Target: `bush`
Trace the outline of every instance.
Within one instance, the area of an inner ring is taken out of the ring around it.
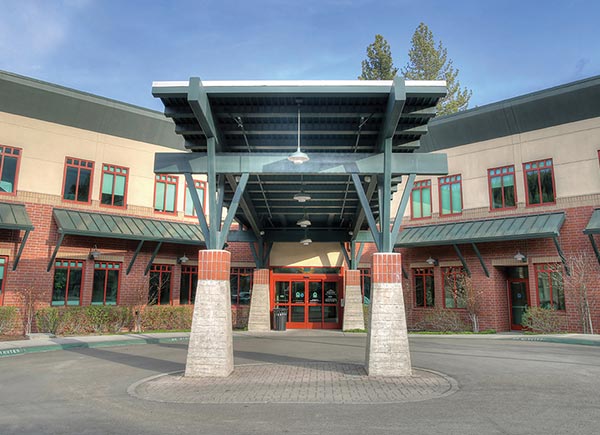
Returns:
[[[132,325],[132,315],[129,307],[123,306],[101,306],[76,307],[48,307],[38,310],[36,314],[37,325],[40,332],[62,335],[78,335],[92,333],[118,333],[124,328],[130,329]]]
[[[0,334],[11,331],[14,327],[18,316],[17,313],[17,308],[12,306],[0,306]]]
[[[55,335],[57,333],[60,322],[60,314],[57,308],[51,307],[46,307],[38,310],[35,315],[38,329],[39,332],[48,333]]]
[[[417,324],[417,330],[441,332],[460,332],[469,330],[466,324],[461,317],[459,312],[447,309],[439,308],[437,307],[425,314],[422,321]]]
[[[532,332],[546,334],[561,332],[562,326],[561,328],[562,323],[559,315],[556,310],[550,308],[534,307],[529,307],[524,314],[522,325]]]
[[[141,324],[142,330],[167,330],[190,329],[191,327],[193,312],[193,305],[187,305],[185,306],[147,306],[141,313]]]

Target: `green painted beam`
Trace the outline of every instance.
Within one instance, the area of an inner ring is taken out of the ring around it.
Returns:
[[[385,138],[384,155],[384,164],[383,183],[379,185],[382,189],[382,195],[380,195],[381,202],[380,203],[380,213],[379,218],[382,244],[381,245],[381,252],[393,252],[394,244],[391,238],[391,181],[392,177],[391,170],[392,142],[391,138]]]
[[[369,229],[379,252],[381,252],[381,234],[378,230],[370,205],[369,201],[368,201],[359,176],[356,174],[352,174],[352,178],[355,188],[360,200],[361,206],[364,211],[365,217],[368,223]]]
[[[197,189],[195,189],[195,184],[191,174],[188,172],[183,174],[186,180],[186,183],[189,188],[190,197],[192,201],[201,230],[205,241],[209,240],[209,228],[204,214],[204,210],[198,196]]]
[[[247,219],[250,227],[254,233],[256,239],[261,239],[261,234],[260,221],[257,214],[253,204],[250,198],[245,191],[240,200],[240,206],[246,219]],[[237,189],[237,182],[235,181],[235,177],[231,174],[226,174],[225,178],[233,191],[235,192]]]
[[[207,138],[214,138],[217,143],[216,145],[218,149],[222,145],[222,140],[213,117],[208,97],[200,79],[197,77],[190,78],[187,93],[187,101],[199,124],[202,129],[202,131]]]
[[[148,273],[151,267],[153,262],[157,255],[162,245],[162,242],[159,242],[153,252],[146,267],[144,273],[144,275],[145,277]]]
[[[395,244],[398,236],[402,220],[408,203],[410,199],[416,176],[415,174],[410,174],[409,176],[399,204],[397,209],[393,226],[391,232],[391,239],[393,244]]]
[[[227,238],[227,242],[256,242],[259,240],[252,231],[244,230],[237,230],[233,231],[229,231]]]
[[[563,252],[559,242],[558,237],[553,237],[552,239],[554,243],[557,250],[557,252],[560,258],[564,268],[567,275],[567,276],[571,276],[571,274],[570,269],[565,256]]]
[[[138,244],[136,249],[128,266],[126,271],[126,275],[130,275],[129,274],[136,260],[139,253],[140,252],[144,242],[144,240],[141,240]]]
[[[251,174],[286,175],[300,174],[311,175],[337,175],[360,174],[366,175],[383,174],[384,162],[384,153],[376,154],[350,153],[315,153],[309,156],[312,160],[300,165],[295,165],[287,160],[288,154],[276,153],[216,153],[215,158],[215,173],[238,174],[246,172]],[[391,174],[446,175],[448,171],[447,154],[420,154],[392,153],[390,160]],[[159,174],[208,173],[209,159],[207,153],[155,153],[154,173]]]
[[[353,269],[352,264],[353,264],[351,258],[349,257],[345,242],[339,242],[340,246],[340,249],[347,266],[349,269]]]
[[[593,249],[598,262],[600,265],[600,249],[599,251],[596,241],[595,243],[594,235],[592,234],[588,234],[589,239]]]
[[[60,233],[59,236],[57,243],[49,261],[47,267],[47,271],[48,273],[51,269],[59,249],[64,239],[65,235],[64,233]]]
[[[490,275],[488,270],[486,266],[483,258],[476,244],[475,243],[471,243],[472,247],[475,253],[478,258],[486,276],[487,277],[489,278]]]
[[[471,277],[471,272],[466,262],[466,260],[462,254],[460,249],[458,245],[454,244],[453,246],[458,257],[461,262],[464,269],[468,276],[469,277]]]
[[[272,229],[265,229],[265,233],[262,237],[268,242],[299,242],[306,237],[311,238],[315,242],[331,242],[350,241],[350,236],[346,229],[316,229],[312,228],[306,229],[282,229],[274,228]],[[303,248],[298,243],[298,250]]]
[[[378,148],[380,152],[384,150],[384,141],[393,137],[401,117],[406,100],[406,91],[404,78],[399,77],[395,77],[390,92],[388,99],[386,111],[384,117],[384,121],[378,136]]]
[[[219,234],[218,246],[214,249],[222,249],[227,239],[229,231],[235,215],[247,182],[249,178],[249,173],[245,173],[241,175],[240,180],[236,189],[232,200],[229,206],[228,210],[227,215],[223,224],[222,229]]]
[[[17,267],[25,245],[31,231],[30,229],[26,230],[22,240],[19,246],[19,248],[14,260],[12,270],[15,271]]]

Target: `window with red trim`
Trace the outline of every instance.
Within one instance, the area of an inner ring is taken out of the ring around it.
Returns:
[[[129,168],[117,166],[115,165],[103,164],[102,180],[101,187],[100,204],[106,206],[122,208],[126,208],[126,203],[128,180]]]
[[[434,281],[434,272],[433,268],[418,268],[414,270],[415,306],[418,307],[434,307],[435,302]]]
[[[20,163],[20,160],[22,149],[0,145],[0,193],[15,195],[16,191],[17,181]]]
[[[565,300],[563,278],[561,265],[557,263],[552,263],[550,264],[539,264],[535,266],[537,287],[540,307],[545,308],[551,308],[557,310],[565,310]]]
[[[184,201],[184,215],[187,216],[192,217],[196,216],[196,212],[194,206],[191,196],[191,192],[186,182],[186,193]],[[206,182],[199,180],[194,180],[195,187],[202,206],[203,211],[205,211]]]
[[[54,281],[51,305],[55,306],[68,305],[66,306],[77,305],[81,305],[81,288],[83,281],[83,261],[79,260],[55,260],[55,266]]]
[[[94,267],[93,288],[91,305],[114,305],[118,304],[119,296],[121,263],[117,262],[95,262]]]
[[[6,280],[6,273],[7,269],[8,259],[7,257],[0,257],[0,306],[4,305],[3,304],[4,296],[4,284]]]
[[[465,272],[463,267],[445,267],[441,269],[444,282],[444,302],[446,308],[466,308],[465,290],[464,286]]]
[[[461,175],[451,175],[453,176],[441,177],[438,179],[439,183],[440,209],[440,215],[453,215],[462,213],[462,179]]]
[[[178,177],[167,175],[156,175],[155,180],[155,194],[154,209],[156,212],[170,214],[176,214],[176,205],[177,193]]]
[[[63,199],[67,201],[87,203],[91,203],[92,175],[93,177],[94,162],[75,158],[67,157],[66,160],[63,187]]]
[[[431,217],[431,180],[422,180],[414,183],[414,186],[411,192],[411,219],[417,219]]]
[[[149,288],[149,296],[148,303],[151,305],[170,305],[172,300],[172,265],[153,264],[150,269]]]
[[[181,267],[180,297],[180,305],[190,304],[194,304],[195,300],[196,290],[198,278],[198,271],[197,266],[189,266],[185,265]]]
[[[254,268],[231,268],[230,275],[230,283],[231,305],[249,305],[250,303],[253,275]]]
[[[371,297],[371,269],[363,268],[364,269],[359,269],[360,273],[361,287],[361,291],[363,299],[363,304],[369,304]]]
[[[553,163],[552,159],[546,159],[537,161],[529,162],[523,164],[525,181],[525,185],[527,192],[527,205],[555,204],[555,184],[553,172]]]
[[[490,195],[490,208],[496,210],[512,208],[516,207],[517,202],[515,182],[515,173],[514,166],[510,164],[510,166],[488,169],[488,180]]]

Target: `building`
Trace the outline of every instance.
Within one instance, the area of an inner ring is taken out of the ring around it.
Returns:
[[[457,292],[461,276],[469,275],[481,298],[480,328],[502,330],[519,329],[524,306],[550,306],[558,310],[567,330],[581,330],[578,293],[570,286],[567,271],[575,273],[572,257],[585,259],[589,304],[595,328],[600,320],[600,272],[593,236],[600,231],[600,98],[600,76],[429,121],[436,113],[430,109],[442,94],[434,89],[419,111],[398,113],[415,123],[392,131],[406,156],[447,154],[447,170],[431,176],[404,177],[391,201],[391,222],[402,198],[410,198],[397,239],[391,241],[403,255],[404,293],[409,327],[419,327],[435,307],[467,316]],[[190,121],[177,99],[162,94],[160,85],[153,90],[166,104],[165,114],[8,73],[0,73],[0,305],[18,305],[18,289],[34,288],[39,305],[135,304],[142,298],[163,306],[192,303],[197,279],[197,251],[207,244],[183,173],[162,173],[155,165],[155,153],[205,151],[206,131]],[[270,308],[283,305],[289,309],[288,327],[342,328],[347,269],[358,270],[365,297],[370,298],[371,255],[376,251],[356,187],[348,174],[327,180],[321,178],[250,176],[244,195],[235,202],[235,187],[241,181],[232,172],[219,192],[223,202],[240,206],[230,216],[205,210],[209,222],[237,222],[226,239],[231,256],[231,302],[236,325],[246,324],[255,269],[269,268]],[[303,101],[304,114],[331,147],[358,152],[371,150],[383,126],[377,115],[386,109],[387,93],[344,108],[352,113],[325,126]],[[253,135],[243,117],[225,109],[216,111],[232,151],[245,151]],[[368,206],[377,210],[376,182],[365,175],[361,180]],[[210,203],[205,175],[191,180],[202,204]],[[299,205],[290,197],[299,192],[312,196],[312,205]],[[273,219],[266,227],[248,218],[252,206],[260,219]],[[407,85],[407,101],[416,108],[417,90]],[[260,136],[266,152],[275,139],[263,132]],[[271,243],[255,243],[258,233],[266,231]],[[315,150],[308,133],[302,150]],[[306,230],[295,224],[304,219],[312,221]],[[314,240],[304,247],[297,242],[308,237]],[[285,139],[295,148],[295,132]],[[338,137],[325,134],[335,128]]]

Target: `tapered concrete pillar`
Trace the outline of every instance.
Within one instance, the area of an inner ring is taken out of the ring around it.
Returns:
[[[345,330],[364,329],[364,316],[362,300],[360,274],[360,270],[345,270],[344,312],[343,325],[342,329]]]
[[[270,330],[270,315],[269,280],[269,269],[255,269],[253,276],[253,282],[248,323],[248,332],[262,332]]]
[[[377,253],[373,255],[371,312],[368,331],[365,368],[369,376],[411,376],[411,364],[402,286],[401,254],[395,253]]]
[[[198,273],[198,282],[185,373],[185,377],[227,377],[233,370],[233,347],[230,292],[230,252],[222,250],[200,250],[199,254]]]

